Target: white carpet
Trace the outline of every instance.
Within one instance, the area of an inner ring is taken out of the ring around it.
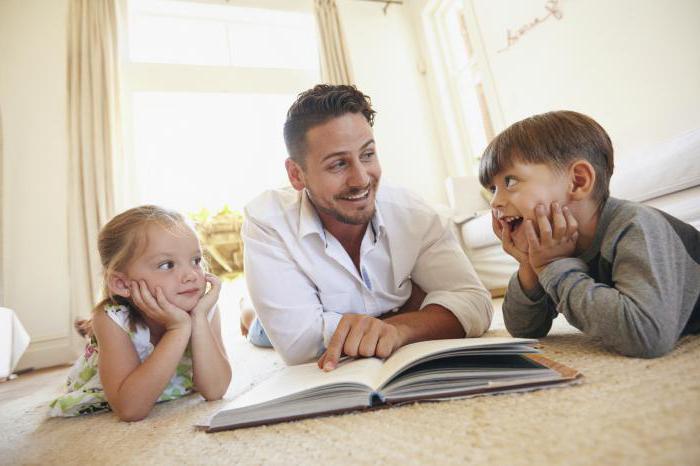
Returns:
[[[71,419],[46,419],[46,404],[58,391],[68,369],[39,372],[0,385],[0,464],[437,464],[616,464],[700,465],[700,337],[686,337],[672,354],[656,360],[631,359],[615,355],[567,325],[560,317],[550,335],[541,341],[546,356],[580,370],[586,376],[582,385],[520,394],[492,396],[448,402],[416,404],[402,407],[210,434],[196,430],[193,425],[223,405],[223,401],[206,403],[197,395],[158,405],[145,421],[130,424],[120,422],[110,413]],[[222,298],[222,307],[227,310],[225,338],[235,371],[229,396],[240,393],[282,366],[278,357],[271,351],[254,348],[238,336],[235,284]],[[506,335],[499,312],[490,335]]]

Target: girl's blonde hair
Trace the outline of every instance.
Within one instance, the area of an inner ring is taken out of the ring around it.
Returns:
[[[103,271],[103,286],[102,291],[103,299],[93,308],[93,312],[103,311],[108,304],[125,305],[130,309],[130,320],[133,331],[138,323],[145,323],[143,317],[125,297],[112,295],[109,289],[108,284],[114,273],[124,271],[132,260],[146,248],[146,230],[148,226],[156,225],[175,233],[180,233],[184,231],[193,231],[192,227],[181,213],[153,205],[144,205],[129,209],[112,218],[100,231],[98,239],[98,249]],[[83,335],[91,335],[91,322],[82,320],[75,323],[76,329]]]

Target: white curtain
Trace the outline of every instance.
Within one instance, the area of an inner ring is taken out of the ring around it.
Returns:
[[[115,162],[122,155],[119,141],[120,129],[117,11],[117,0],[71,0],[69,12],[67,81],[68,85],[68,118],[70,167],[69,206],[69,257],[72,317],[86,316],[100,297],[101,266],[97,249],[97,238],[99,230],[114,214],[114,196],[113,173]]]
[[[4,286],[4,230],[5,226],[4,222],[3,195],[2,182],[4,175],[3,139],[2,109],[0,106],[0,307],[2,307],[5,301]]]
[[[321,71],[323,82],[330,84],[353,84],[354,80],[351,69],[348,48],[342,30],[335,0],[314,0],[314,9],[318,26],[321,57]]]

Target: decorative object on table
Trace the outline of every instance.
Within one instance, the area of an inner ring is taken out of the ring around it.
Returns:
[[[191,214],[211,272],[220,278],[233,280],[243,272],[243,245],[240,235],[243,219],[242,214],[231,210],[228,206],[224,206],[222,210],[212,216],[207,209],[203,209],[197,213]]]
[[[31,339],[12,309],[0,307],[0,381],[12,378],[12,373],[22,355],[28,346]]]

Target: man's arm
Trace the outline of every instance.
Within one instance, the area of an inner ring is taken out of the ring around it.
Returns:
[[[370,356],[387,357],[401,346],[413,342],[435,339],[473,337],[481,336],[489,327],[493,311],[490,295],[478,279],[473,268],[449,229],[444,226],[437,215],[428,229],[411,275],[412,282],[429,292],[415,312],[408,312],[381,319],[355,314],[347,314],[341,319],[326,351],[318,361],[318,365],[325,370],[333,370],[342,354],[353,356]]]
[[[434,304],[452,313],[462,328],[464,337],[479,337],[489,329],[493,313],[491,297],[479,279],[472,265],[454,237],[451,230],[445,227],[436,215],[424,240],[424,246],[411,273],[412,280],[428,293],[421,306],[421,310],[435,310]],[[453,327],[454,321],[445,321],[435,330],[445,335],[429,338],[451,338],[454,334]]]
[[[275,349],[286,363],[291,365],[313,361],[324,348],[324,327],[334,327],[342,316],[332,312],[324,312],[315,288],[307,276],[301,271],[277,233],[272,229],[259,224],[247,215],[241,232],[244,243],[244,266],[249,293],[257,315]]]

